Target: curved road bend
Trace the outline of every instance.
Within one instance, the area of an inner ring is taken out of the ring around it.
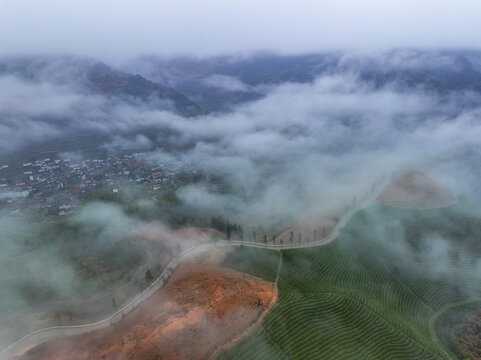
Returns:
[[[0,360],[6,360],[10,356],[23,352],[40,344],[54,339],[60,337],[76,335],[106,328],[119,321],[126,315],[132,311],[162,287],[176,267],[181,263],[184,258],[193,254],[203,252],[217,246],[246,246],[258,248],[273,249],[278,250],[313,247],[326,245],[336,239],[353,214],[372,203],[380,194],[389,180],[390,176],[387,176],[369,192],[365,198],[349,208],[342,216],[332,230],[326,237],[316,241],[299,244],[267,244],[247,241],[233,240],[221,240],[215,243],[203,244],[192,247],[174,257],[169,263],[161,274],[152,284],[119,310],[105,319],[89,324],[66,326],[55,326],[37,330],[23,337],[0,352]]]

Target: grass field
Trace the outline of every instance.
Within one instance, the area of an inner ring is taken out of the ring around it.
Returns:
[[[222,266],[228,267],[238,271],[247,273],[261,278],[265,280],[273,282],[275,279],[280,257],[279,251],[276,251],[242,246],[227,255],[221,265]]]
[[[469,265],[481,252],[478,242],[481,237],[479,218],[466,216],[462,208],[421,211],[372,206],[354,216],[339,238],[329,245],[316,248],[283,251],[284,258],[279,279],[279,301],[255,331],[237,345],[220,355],[220,359],[433,359],[462,358],[456,351],[456,347],[449,343],[451,323],[442,314],[434,323],[434,330],[430,328],[432,318],[446,306],[480,295],[479,289],[470,283],[480,279],[478,271]],[[270,279],[276,271],[276,261],[272,261],[275,252],[271,252],[266,261],[262,260],[269,251],[241,248],[225,260],[224,265]],[[431,330],[438,334],[434,340]]]

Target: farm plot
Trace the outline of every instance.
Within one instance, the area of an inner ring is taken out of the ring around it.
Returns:
[[[430,330],[430,319],[447,304],[465,300],[481,292],[477,287],[464,287],[480,275],[468,269],[472,259],[462,257],[466,249],[474,256],[481,253],[481,248],[474,239],[479,238],[479,227],[476,219],[467,218],[461,209],[411,210],[373,206],[354,216],[339,238],[331,244],[315,248],[283,251],[283,262],[278,283],[280,299],[258,328],[242,341],[220,355],[219,359],[436,359],[461,358],[459,354],[432,337]],[[242,271],[258,273],[267,267],[262,261],[252,263],[252,259],[261,257],[261,253],[254,249],[243,249],[232,253],[236,260],[223,266],[243,267]],[[441,244],[446,247],[447,254],[434,251]]]

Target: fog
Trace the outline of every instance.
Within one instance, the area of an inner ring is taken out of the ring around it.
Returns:
[[[0,155],[3,160],[33,144],[51,142],[81,133],[98,134],[102,140],[95,145],[112,155],[126,151],[144,151],[150,161],[167,160],[182,164],[193,163],[206,174],[221,179],[227,191],[213,191],[203,182],[180,187],[176,192],[179,202],[176,212],[208,217],[221,215],[243,227],[247,238],[254,228],[272,232],[320,217],[326,212],[343,208],[362,196],[378,181],[402,170],[418,170],[435,179],[473,209],[471,216],[478,216],[481,202],[478,161],[480,154],[481,123],[480,94],[472,89],[456,89],[452,91],[427,91],[422,85],[408,86],[396,79],[380,85],[363,79],[359,71],[352,70],[359,64],[375,64],[377,72],[395,69],[455,68],[459,65],[449,56],[414,56],[408,51],[359,58],[347,52],[335,70],[319,74],[310,82],[265,83],[255,89],[262,94],[261,98],[232,105],[229,110],[184,117],[166,107],[155,108],[149,101],[101,95],[82,86],[84,71],[60,71],[61,76],[51,77],[52,68],[42,69],[32,78],[12,74],[0,75]],[[11,321],[13,304],[20,309],[29,307],[28,296],[17,285],[40,278],[63,300],[81,294],[84,279],[79,276],[78,264],[95,254],[110,259],[112,267],[120,268],[129,261],[133,263],[116,281],[126,281],[130,271],[149,258],[132,246],[131,232],[149,225],[165,231],[170,228],[155,199],[138,197],[133,189],[133,200],[127,206],[105,201],[88,202],[66,223],[73,224],[84,241],[73,247],[68,237],[54,238],[37,248],[31,243],[42,230],[43,222],[26,217],[1,213],[0,220],[3,231],[0,243],[6,255],[0,258],[4,282],[11,285],[1,298],[3,315]],[[468,248],[457,247],[437,233],[425,235],[417,249],[408,243],[403,222],[384,223],[370,230],[375,241],[429,278],[457,278],[466,273],[478,280],[480,262],[472,259]],[[227,91],[252,91],[252,87],[233,75],[215,74],[201,80],[207,85]],[[58,157],[82,158],[86,155],[72,147]],[[11,257],[20,256],[30,259],[21,265],[11,266]],[[152,214],[150,218],[142,218],[130,211],[133,207]],[[25,327],[7,336],[11,340],[33,329]],[[480,290],[463,283],[467,293]],[[111,311],[111,299],[107,296],[107,311]],[[383,215],[372,209],[371,218]],[[454,251],[459,260],[451,258]],[[58,222],[44,219],[49,224]]]
[[[59,84],[55,81],[27,81],[11,75],[0,77],[2,126],[0,149],[5,154],[35,141],[57,138],[85,131],[106,135],[106,141],[99,146],[113,153],[127,149],[148,150],[150,159],[171,158],[183,163],[194,163],[209,172],[222,176],[232,190],[228,195],[211,194],[200,186],[192,185],[180,190],[179,195],[185,201],[206,210],[227,207],[228,214],[239,221],[248,223],[257,218],[260,224],[270,219],[300,217],[304,214],[347,201],[367,187],[374,179],[401,169],[417,169],[432,173],[449,185],[453,192],[471,196],[477,201],[476,172],[469,161],[478,154],[477,145],[481,130],[478,118],[481,111],[475,106],[463,106],[470,99],[478,99],[480,95],[469,91],[458,91],[447,94],[429,93],[420,88],[399,90],[395,82],[379,88],[360,80],[356,73],[348,72],[320,75],[311,83],[285,83],[275,86],[269,85],[262,99],[235,106],[231,111],[186,118],[167,111],[86,92],[75,81]],[[216,86],[239,89],[247,86],[233,77],[212,76],[205,80]],[[394,57],[391,67],[419,67],[430,62],[422,57],[402,62],[402,54]],[[165,151],[165,144],[189,144],[183,150]],[[137,132],[144,128],[154,129],[148,137]],[[439,66],[450,66],[451,62],[440,57]],[[374,58],[377,63],[385,63],[385,57]],[[471,157],[462,157],[468,151]]]
[[[457,3],[447,0],[330,0],[198,1],[108,0],[67,2],[63,0],[0,0],[0,184],[14,187],[26,177],[20,163],[38,158],[78,160],[144,152],[144,161],[156,163],[195,164],[200,179],[183,186],[152,191],[152,184],[131,184],[124,177],[118,194],[110,190],[71,198],[78,210],[66,218],[33,207],[10,211],[8,199],[0,199],[0,349],[31,332],[47,326],[85,323],[107,317],[153,282],[173,256],[196,242],[183,232],[174,232],[183,227],[212,227],[218,216],[244,229],[231,235],[245,240],[309,226],[323,226],[326,216],[339,215],[383,180],[405,171],[420,171],[441,184],[459,202],[448,209],[402,210],[375,205],[360,211],[335,240],[347,255],[357,257],[350,241],[367,241],[383,264],[393,261],[393,269],[409,269],[419,281],[446,283],[467,298],[481,295],[481,261],[476,230],[481,218],[481,51],[480,0],[466,0]],[[89,78],[94,67],[101,73],[96,82]],[[201,110],[188,112],[188,101]],[[8,172],[19,165],[19,177]],[[48,202],[63,192],[57,188]],[[207,234],[201,241],[213,241]]]
[[[0,3],[0,32],[3,36],[1,51],[5,54],[70,53],[117,61],[144,53],[208,55],[261,50],[272,50],[287,53],[297,53],[344,49],[355,49],[361,51],[383,50],[395,47],[420,47],[424,48],[455,47],[481,47],[477,13],[481,13],[481,6],[477,0],[467,0],[459,4],[446,0],[437,1],[429,0],[390,1],[370,0],[360,3],[354,0],[300,1],[283,0],[224,2],[217,0],[199,1],[187,0],[160,3],[150,0],[144,0],[135,2],[106,0],[93,2],[87,1],[68,4],[60,0],[36,1],[22,1],[4,0]]]

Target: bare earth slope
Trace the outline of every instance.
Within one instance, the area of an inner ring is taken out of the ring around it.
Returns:
[[[393,177],[390,183],[377,199],[378,203],[386,205],[421,209],[438,208],[445,207],[451,205],[457,201],[456,197],[436,181],[417,171],[410,171],[401,173]]]
[[[256,321],[270,303],[274,295],[272,283],[228,269],[207,265],[201,266],[180,266],[174,273],[167,285],[121,321],[112,327],[86,334],[56,340],[37,346],[23,355],[20,359],[69,359],[73,360],[102,359],[206,359],[220,346],[228,342],[243,332],[251,324]]]
[[[454,336],[459,347],[460,351],[463,355],[468,357],[473,360],[481,360],[481,308],[468,314],[462,323],[457,326],[454,332]]]

